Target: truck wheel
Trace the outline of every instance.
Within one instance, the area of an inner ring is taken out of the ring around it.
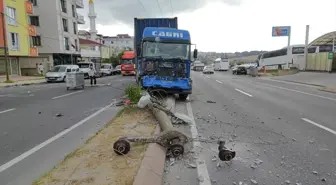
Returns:
[[[186,100],[188,96],[188,94],[179,94],[179,99],[182,100]]]

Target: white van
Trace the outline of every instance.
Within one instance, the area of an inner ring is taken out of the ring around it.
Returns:
[[[77,65],[56,65],[58,66],[54,66],[51,70],[47,72],[45,76],[46,80],[48,83],[53,82],[64,82],[66,77],[66,73],[69,72],[74,72],[79,71],[79,66]]]
[[[113,66],[110,64],[102,64],[100,71],[101,71],[102,75],[106,75],[109,76],[113,75],[114,71],[113,73]]]

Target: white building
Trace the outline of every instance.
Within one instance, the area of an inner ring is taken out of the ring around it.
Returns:
[[[133,37],[128,35],[129,34],[119,34],[116,36],[104,36],[103,39],[103,44],[112,48],[113,48],[114,51],[119,52],[123,51],[124,50],[133,50],[134,46],[134,42]]]
[[[54,65],[65,64],[70,64],[76,61],[78,57],[80,57],[79,45],[78,28],[78,24],[85,24],[84,17],[77,13],[77,8],[84,8],[83,0],[34,0],[34,15],[35,17],[34,22],[40,26],[36,26],[37,37],[35,39],[38,44],[39,56],[44,58],[43,65],[48,68]],[[31,17],[29,21],[33,21]],[[35,68],[36,64],[33,64]]]

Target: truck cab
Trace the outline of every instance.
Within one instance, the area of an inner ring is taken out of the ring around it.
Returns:
[[[125,51],[121,57],[120,61],[121,67],[121,72],[122,76],[131,75],[136,75],[135,68],[135,52],[133,51]]]
[[[137,75],[137,79],[143,88],[162,89],[171,94],[179,94],[180,99],[186,99],[188,95],[192,93],[192,82],[190,74],[191,66],[191,44],[190,35],[187,30],[183,30],[171,28],[153,27],[146,27],[143,32],[140,56],[138,56]],[[195,48],[193,57],[197,59],[197,51]]]

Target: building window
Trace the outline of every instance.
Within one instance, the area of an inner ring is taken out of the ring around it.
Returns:
[[[30,24],[36,26],[40,26],[39,21],[39,17],[37,16],[30,16]]]
[[[30,0],[30,2],[34,5],[32,6],[37,6],[37,0]]]
[[[31,36],[31,40],[32,46],[41,46],[41,37],[39,36]]]
[[[13,25],[17,25],[17,20],[16,9],[11,7],[6,7],[7,21],[8,24]]]
[[[74,34],[77,34],[77,24],[74,22],[73,21]]]
[[[63,30],[66,32],[68,32],[68,20],[63,18],[62,17],[63,26]]]
[[[73,17],[76,17],[76,10],[75,5],[72,5],[72,13]]]
[[[66,0],[60,0],[60,3],[62,12],[67,13],[67,11]]]
[[[76,38],[75,40],[75,48],[77,52],[78,50],[78,42]]]
[[[10,44],[11,44],[10,46],[12,50],[19,50],[19,37],[18,33],[10,33]]]
[[[64,37],[64,46],[65,50],[70,50],[69,42],[69,38],[68,37]]]

